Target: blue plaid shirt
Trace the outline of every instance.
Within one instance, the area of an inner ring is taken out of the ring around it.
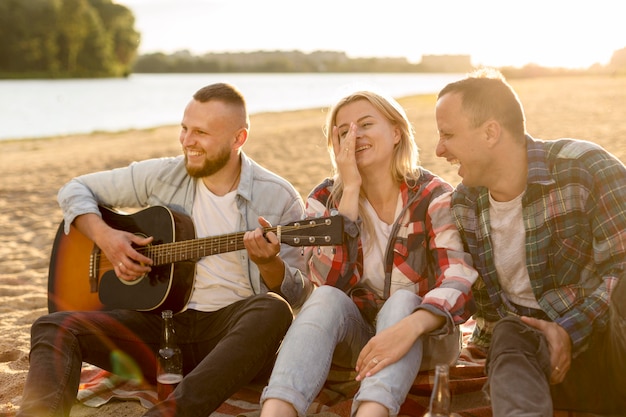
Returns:
[[[476,326],[471,341],[479,346],[488,347],[495,322],[508,315],[529,315],[553,321],[562,326],[570,335],[574,356],[586,349],[592,330],[605,328],[608,322],[608,309],[611,291],[626,271],[626,167],[615,157],[597,145],[589,142],[569,139],[542,141],[527,137],[528,171],[527,188],[522,200],[524,222],[526,233],[526,264],[533,292],[542,310],[522,310],[508,300],[499,283],[494,263],[490,229],[488,189],[482,187],[468,188],[461,184],[453,194],[452,203],[454,218],[466,248],[471,254],[480,276],[473,286],[473,294],[477,305]]]

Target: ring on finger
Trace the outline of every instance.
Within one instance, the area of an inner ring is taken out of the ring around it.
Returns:
[[[372,361],[376,366],[379,362],[379,361],[378,359],[374,357],[372,360]]]
[[[123,262],[119,262],[118,265],[118,267],[122,267],[123,266]]]

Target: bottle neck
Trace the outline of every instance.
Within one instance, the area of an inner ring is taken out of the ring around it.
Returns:
[[[162,346],[172,346],[176,344],[176,338],[172,316],[164,314],[163,317],[163,323],[162,342]]]
[[[450,416],[450,402],[449,379],[449,374],[448,365],[437,365],[432,393],[429,406],[430,414],[434,416]]]

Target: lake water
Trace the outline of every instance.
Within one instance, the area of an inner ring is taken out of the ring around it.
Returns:
[[[238,87],[245,96],[250,113],[291,110],[315,107],[327,107],[347,93],[358,88],[368,88],[380,91],[397,98],[410,95],[436,93],[449,82],[459,79],[462,74],[314,74],[134,74],[124,79],[24,80],[0,80],[0,139],[37,138],[58,135],[89,133],[95,131],[117,131],[134,128],[145,128],[179,123],[184,109],[194,92],[205,85],[217,82],[228,82]]]

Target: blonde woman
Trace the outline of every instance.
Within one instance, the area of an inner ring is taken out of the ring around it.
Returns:
[[[454,363],[460,352],[460,334],[458,326],[472,314],[467,305],[471,297],[470,289],[477,276],[466,253],[450,213],[451,186],[418,165],[418,152],[411,125],[403,109],[396,101],[370,91],[360,91],[343,98],[329,112],[326,128],[328,148],[335,172],[312,191],[307,201],[307,216],[321,216],[339,213],[345,218],[345,237],[343,246],[310,248],[309,256],[310,278],[318,287],[306,302],[286,335],[269,382],[262,395],[262,416],[302,416],[322,388],[332,364],[355,368],[360,387],[354,398],[352,416],[396,416],[419,369],[432,369],[436,363]]]

